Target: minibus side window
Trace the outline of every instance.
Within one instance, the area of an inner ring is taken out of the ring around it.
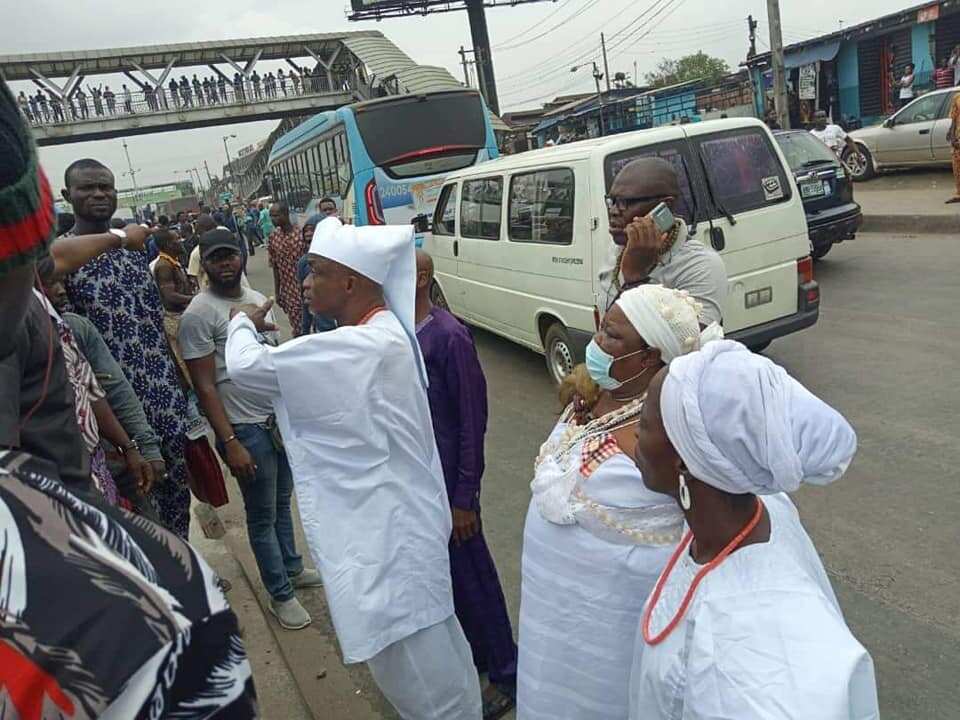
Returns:
[[[451,236],[455,235],[456,202],[457,200],[457,188],[456,184],[451,184],[443,188],[434,214],[433,233],[436,235]]]
[[[571,245],[573,240],[573,227],[575,184],[573,171],[567,168],[556,168],[515,175],[511,178],[509,205],[509,240],[517,242],[528,242],[561,245]]]
[[[766,133],[753,127],[712,136],[699,140],[699,150],[717,202],[728,212],[734,215],[787,201],[791,195],[791,188],[782,165],[772,146]]]
[[[460,217],[460,233],[462,237],[494,240],[498,240],[500,236],[503,179],[498,177],[463,181]]]

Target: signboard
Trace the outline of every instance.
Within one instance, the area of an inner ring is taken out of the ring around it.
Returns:
[[[219,193],[219,197],[220,203],[230,203],[233,199],[233,193],[229,191]]]
[[[939,19],[939,11],[940,7],[939,3],[937,3],[921,9],[917,10],[917,23],[922,23],[934,21]]]
[[[138,202],[140,205],[153,204],[166,201],[184,196],[179,185],[171,184],[172,185],[152,186],[144,187],[135,192],[133,189],[126,189],[118,191],[117,195],[118,199],[118,205],[126,207]]]
[[[798,97],[802,100],[815,100],[817,87],[817,69],[816,62],[799,67],[799,82]]]

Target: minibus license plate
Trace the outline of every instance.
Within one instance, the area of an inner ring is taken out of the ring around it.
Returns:
[[[762,305],[771,303],[773,298],[772,286],[768,286],[745,294],[745,308],[750,309]]]
[[[817,180],[815,181],[805,182],[800,185],[801,193],[801,197],[805,199],[822,196],[826,194],[823,181]]]

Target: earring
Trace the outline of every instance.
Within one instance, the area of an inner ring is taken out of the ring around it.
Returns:
[[[679,476],[679,498],[681,507],[685,510],[690,510],[692,504],[688,485],[687,484],[685,475],[681,473]]]

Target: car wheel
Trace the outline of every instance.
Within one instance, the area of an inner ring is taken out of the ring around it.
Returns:
[[[564,378],[572,372],[576,364],[576,357],[573,345],[566,329],[560,322],[556,322],[549,327],[544,338],[545,358],[548,371],[555,384],[560,384]]]
[[[833,243],[829,243],[818,247],[813,247],[811,250],[811,255],[813,260],[817,260],[821,259],[829,253],[833,246]]]
[[[431,287],[430,294],[431,302],[436,306],[446,310],[450,310],[441,288],[435,280]]]
[[[874,167],[871,152],[865,147],[860,144],[856,145],[858,152],[854,153],[847,149],[844,150],[842,157],[843,162],[854,181],[859,182],[868,180],[874,177],[876,173]]]

